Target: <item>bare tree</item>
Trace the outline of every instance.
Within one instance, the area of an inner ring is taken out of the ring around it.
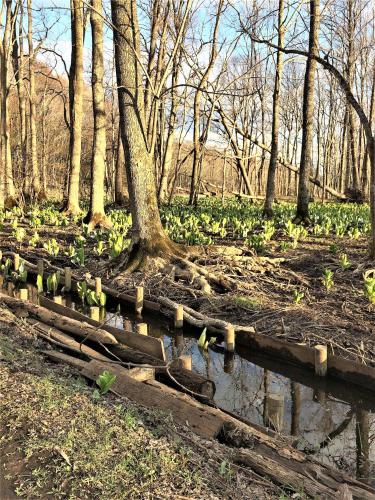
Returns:
[[[70,119],[70,159],[68,189],[68,198],[66,207],[66,211],[70,214],[74,215],[80,213],[79,200],[79,187],[80,181],[82,128],[83,110],[83,71],[84,41],[84,5],[82,0],[71,0],[71,20],[72,46],[71,61],[69,79],[69,97]]]
[[[267,182],[265,203],[264,208],[264,214],[268,217],[272,217],[273,213],[272,207],[275,195],[275,177],[279,150],[278,143],[280,120],[280,91],[283,67],[283,55],[281,50],[277,50],[276,69],[274,88],[273,101],[272,126],[271,153],[269,163]],[[284,0],[279,0],[278,19],[278,46],[283,48],[284,44],[285,29],[284,8]]]
[[[90,12],[91,26],[92,50],[92,86],[93,104],[94,126],[93,151],[91,163],[91,184],[90,207],[86,220],[91,230],[98,226],[103,226],[107,227],[111,225],[109,219],[106,218],[104,208],[104,185],[106,158],[106,119],[104,89],[103,84],[104,72],[103,49],[103,25],[102,0],[91,0],[91,8]]]

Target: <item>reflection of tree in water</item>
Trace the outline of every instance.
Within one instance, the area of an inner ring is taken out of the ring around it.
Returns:
[[[154,337],[162,338],[169,359],[176,358],[182,354],[191,354],[193,359],[193,369],[202,375],[214,381],[217,389],[215,400],[218,405],[243,417],[257,424],[276,424],[277,429],[293,436],[293,445],[315,456],[319,461],[356,473],[358,477],[370,482],[374,475],[373,454],[373,442],[375,438],[375,422],[374,415],[365,410],[352,408],[347,402],[333,398],[324,388],[314,390],[299,383],[257,365],[237,355],[230,355],[210,349],[206,352],[199,351],[196,338],[184,338],[181,332],[175,333],[172,337],[164,324],[160,326],[153,324],[150,332]]]

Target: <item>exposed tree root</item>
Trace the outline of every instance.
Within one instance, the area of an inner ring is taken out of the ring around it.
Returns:
[[[96,228],[99,227],[103,228],[110,229],[113,225],[110,219],[103,214],[97,212],[95,213],[88,212],[88,213],[83,220],[84,224],[88,224],[88,231],[91,232]]]
[[[312,224],[312,222],[308,215],[299,215],[297,214],[293,220],[293,224],[298,225],[311,226]]]

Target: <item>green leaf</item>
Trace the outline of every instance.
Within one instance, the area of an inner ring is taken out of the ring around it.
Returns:
[[[38,292],[39,294],[43,293],[43,279],[41,275],[39,274],[38,273],[36,283]]]
[[[96,383],[98,386],[100,390],[100,394],[103,395],[107,393],[116,379],[116,375],[113,374],[108,371],[103,371],[103,373],[97,378]]]
[[[206,339],[207,328],[203,328],[205,329],[203,330],[198,341],[198,347],[202,349],[205,349]]]

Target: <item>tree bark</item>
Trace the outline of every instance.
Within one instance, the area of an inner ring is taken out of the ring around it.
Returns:
[[[125,164],[124,149],[122,143],[120,126],[118,131],[117,150],[115,170],[115,202],[120,205],[125,205],[128,201],[128,194],[126,186],[126,179]]]
[[[28,24],[28,37],[29,59],[29,111],[30,115],[29,119],[30,121],[30,159],[31,169],[30,167],[31,175],[31,192],[32,196],[35,200],[39,199],[41,188],[39,175],[39,171],[37,149],[37,127],[36,122],[37,118],[36,103],[36,90],[34,64],[35,55],[34,53],[32,36],[33,32],[32,15],[32,0],[27,0]]]
[[[112,21],[115,27],[114,33],[115,55],[119,107],[121,136],[124,149],[126,171],[132,217],[132,244],[126,267],[129,272],[146,264],[147,258],[177,252],[177,246],[169,240],[162,227],[158,206],[154,171],[152,161],[152,157],[148,149],[146,128],[145,123],[144,94],[141,70],[141,63],[140,36],[137,13],[137,5],[135,0],[112,0]]]
[[[304,86],[303,115],[303,129],[299,181],[297,200],[297,208],[295,222],[308,222],[309,218],[308,208],[310,195],[308,182],[312,166],[312,157],[314,113],[314,87],[317,62],[311,55],[315,56],[318,55],[318,37],[320,18],[320,0],[310,0],[310,22],[309,45],[309,54],[306,65],[305,81]]]
[[[273,99],[272,133],[271,146],[271,154],[269,163],[264,211],[264,215],[271,218],[273,215],[273,208],[272,210],[275,194],[275,180],[278,157],[278,141],[280,121],[280,91],[283,68],[283,55],[281,50],[277,50],[276,70]],[[284,16],[284,0],[279,0],[278,23],[278,46],[283,48],[284,44],[285,33]]]
[[[103,31],[102,0],[91,0],[91,9],[90,13],[91,25],[92,51],[92,90],[93,104],[94,126],[93,153],[91,163],[91,185],[90,208],[86,218],[90,231],[98,226],[110,227],[111,223],[106,217],[104,207],[104,186],[106,155],[106,119],[104,89],[103,85],[104,71],[103,44]]]
[[[83,46],[84,42],[84,23],[83,0],[71,0],[71,16],[72,48],[69,81],[70,126],[70,142],[69,147],[70,163],[69,170],[70,172],[68,190],[68,198],[66,207],[66,211],[70,214],[74,215],[80,213],[79,202],[80,166],[81,160],[82,124],[83,114],[83,62],[84,50]]]

